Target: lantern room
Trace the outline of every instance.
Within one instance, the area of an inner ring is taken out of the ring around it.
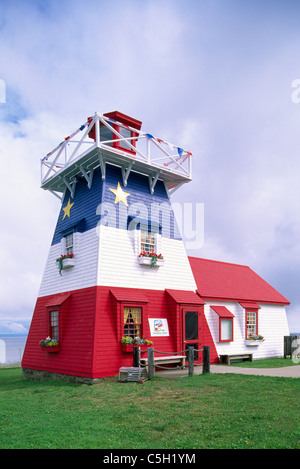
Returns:
[[[111,111],[102,115],[107,118],[105,126],[101,121],[100,126],[100,142],[105,142],[105,144],[114,148],[122,150],[135,155],[135,150],[138,133],[134,130],[141,130],[142,122],[137,120],[118,111]],[[95,127],[94,125],[89,133],[89,137],[96,141]],[[92,122],[92,117],[87,118]]]

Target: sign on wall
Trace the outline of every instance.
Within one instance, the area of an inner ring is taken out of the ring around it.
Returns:
[[[169,332],[168,323],[167,319],[161,318],[149,318],[148,321],[149,319],[150,332],[151,336],[169,336]]]

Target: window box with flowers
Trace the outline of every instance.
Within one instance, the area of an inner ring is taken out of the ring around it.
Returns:
[[[257,346],[264,341],[264,337],[260,335],[251,335],[253,336],[249,336],[245,341],[246,345],[249,346]]]
[[[123,352],[133,352],[133,348],[136,347],[140,347],[141,352],[142,351],[147,351],[148,347],[152,345],[152,341],[147,340],[143,338],[141,339],[138,337],[134,338],[130,337],[122,337],[121,342],[121,347]]]
[[[55,261],[59,264],[58,265],[60,276],[62,270],[70,268],[75,266],[74,254],[72,253],[68,253],[70,254],[63,254]]]
[[[53,353],[54,352],[58,352],[60,348],[58,341],[54,340],[53,340],[49,337],[48,337],[45,339],[40,341],[40,345],[43,350]]]
[[[139,264],[148,265],[151,267],[158,267],[163,265],[164,261],[162,254],[158,254],[154,252],[144,251],[142,251],[139,255],[138,260]]]

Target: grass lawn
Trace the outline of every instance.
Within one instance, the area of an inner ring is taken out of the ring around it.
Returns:
[[[252,362],[248,361],[233,363],[229,366],[245,367],[250,368],[279,368],[283,367],[300,365],[300,363],[295,363],[289,358],[286,359],[282,358],[268,358],[266,359],[259,359],[255,360]]]
[[[299,413],[300,379],[255,376],[209,374],[183,378],[156,378],[143,384],[133,383],[118,383],[117,377],[104,379],[98,384],[91,386],[72,383],[23,381],[20,368],[10,369],[0,369],[0,449],[42,448],[83,449],[147,449],[258,448],[286,448],[293,449],[300,448]]]

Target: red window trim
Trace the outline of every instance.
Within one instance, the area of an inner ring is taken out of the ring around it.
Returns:
[[[56,340],[59,342],[60,338],[61,327],[60,326],[60,316],[61,316],[59,308],[50,308],[48,312],[49,316],[48,317],[49,324],[48,331],[49,329],[49,334],[48,334],[51,339]],[[57,311],[57,337],[53,337],[52,330],[53,327],[56,327],[51,325],[51,313],[56,313]]]
[[[145,330],[146,326],[147,312],[147,307],[148,307],[147,303],[136,302],[132,301],[128,302],[122,301],[117,301],[118,329],[118,340],[120,341],[121,339],[124,335],[124,308],[128,307],[129,308],[140,308],[141,310],[141,337],[146,335]]]
[[[142,306],[135,304],[134,305],[131,303],[127,304],[123,303],[121,309],[121,332],[122,338],[124,335],[124,309],[127,308],[137,308],[141,309],[141,315],[140,332],[140,336],[141,338],[144,334],[144,321],[143,306]]]
[[[248,333],[247,322],[247,318],[248,312],[252,312],[256,313],[256,330],[255,334],[258,335],[258,309],[256,308],[246,308],[245,311],[245,335],[246,341],[248,338]]]
[[[223,342],[221,343],[228,342],[233,342],[234,340],[234,336],[233,321],[234,317],[230,316],[226,317],[227,316],[221,316],[223,317],[219,317],[219,342]],[[230,320],[231,322],[232,333],[231,334],[232,338],[230,339],[222,339],[221,330],[221,321],[223,320]]]

